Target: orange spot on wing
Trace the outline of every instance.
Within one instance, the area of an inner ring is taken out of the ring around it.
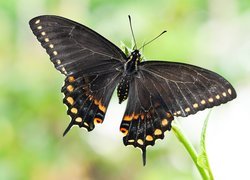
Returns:
[[[125,128],[120,128],[120,131],[126,136],[128,134],[128,130]]]
[[[131,121],[133,119],[134,115],[135,114],[130,114],[132,115],[125,115],[123,119],[125,121]]]
[[[99,102],[96,98],[94,101],[95,106],[96,105],[99,105],[100,101]]]
[[[105,113],[106,111],[106,107],[104,106],[100,103],[98,107],[101,111]]]
[[[141,119],[143,120],[145,116],[144,114],[141,114]]]
[[[135,114],[137,115],[134,115],[134,119],[138,119],[139,118],[139,114]]]
[[[99,118],[94,118],[94,122],[95,124],[99,124],[103,122],[103,120]]]

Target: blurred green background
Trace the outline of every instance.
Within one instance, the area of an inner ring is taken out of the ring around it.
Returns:
[[[237,99],[212,111],[212,115],[208,129],[208,154],[211,159],[211,166],[216,179],[224,179],[249,176],[245,167],[245,163],[250,161],[249,155],[250,149],[246,139],[249,135],[247,128],[249,124],[248,110],[250,86],[250,0],[160,0],[156,1],[146,0],[112,0],[108,1],[96,0],[7,0],[0,0],[0,150],[0,180],[24,179],[101,179],[105,180],[116,179],[200,179],[199,175],[187,153],[171,132],[167,132],[164,141],[157,141],[156,146],[148,148],[148,159],[146,168],[142,166],[141,155],[139,150],[132,147],[125,147],[122,142],[122,136],[119,132],[119,127],[126,104],[119,106],[115,95],[112,100],[104,124],[97,127],[90,133],[78,128],[73,128],[64,139],[62,134],[70,120],[66,113],[66,108],[62,103],[63,95],[59,92],[65,78],[53,68],[48,56],[38,42],[29,28],[28,22],[31,18],[43,14],[54,14],[66,17],[88,26],[101,34],[119,46],[123,40],[130,47],[131,37],[127,15],[131,14],[137,45],[151,39],[167,28],[167,33],[144,49],[144,56],[148,59],[162,59],[190,63],[215,71],[222,75],[234,85],[238,93]],[[185,119],[180,119],[187,134],[196,147],[199,142],[199,137],[203,121],[207,110]]]

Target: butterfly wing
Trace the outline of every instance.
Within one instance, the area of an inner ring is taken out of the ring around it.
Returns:
[[[110,72],[105,73],[93,75],[74,77],[76,76],[70,76],[65,79],[65,84],[62,88],[62,92],[63,92],[65,96],[63,102],[67,105],[68,109],[67,114],[71,116],[71,121],[69,125],[65,130],[64,135],[68,132],[73,125],[77,125],[85,128],[89,131],[94,130],[95,124],[99,124],[103,122],[107,108],[114,90],[120,80],[121,73]]]
[[[125,54],[117,47],[109,41],[97,33],[85,26],[65,18],[57,16],[46,16],[34,17],[29,23],[34,34],[45,49],[54,65],[60,72],[67,76],[62,91],[65,95],[63,102],[68,106],[68,113],[72,119],[64,134],[66,134],[72,125],[76,124],[81,127],[85,127],[89,131],[94,128],[94,124],[103,122],[106,110],[112,94],[119,80],[126,58]]]
[[[191,114],[194,114],[198,111],[225,103],[235,98],[236,98],[236,92],[231,84],[225,79],[221,76],[216,73],[203,68],[187,64],[182,63],[151,61],[141,63],[140,70],[145,74],[152,77],[152,83],[156,86],[156,90],[160,93],[161,97],[168,106],[171,113],[175,116],[181,116],[185,117]]]
[[[87,74],[89,73],[93,73],[93,68],[99,66],[108,66],[115,63],[121,63],[125,62],[126,56],[122,51],[109,41],[97,33],[85,26],[78,23],[62,17],[56,16],[44,15],[46,16],[39,16],[32,19],[29,23],[32,30],[35,35],[41,44],[46,50],[49,55],[51,60],[57,69],[64,74],[67,75],[78,73],[83,73]]]
[[[148,61],[140,64],[138,68],[138,73],[131,78],[130,90],[128,98],[128,103],[121,125],[120,129],[124,134],[124,145],[132,145],[141,148],[143,152],[143,160],[145,165],[146,159],[146,147],[149,145],[154,145],[156,139],[164,139],[164,132],[171,129],[171,123],[175,116],[187,116],[201,110],[222,104],[235,98],[237,94],[231,84],[222,77],[215,73],[208,70],[187,64],[155,61]]]

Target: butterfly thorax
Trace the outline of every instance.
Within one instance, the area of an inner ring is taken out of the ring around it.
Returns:
[[[136,72],[137,70],[137,66],[139,65],[141,57],[141,55],[139,51],[140,50],[134,50],[128,58],[126,63],[124,65],[124,69],[125,75],[130,75]]]
[[[140,62],[141,58],[141,56],[139,50],[135,50],[131,53],[130,57],[129,55],[126,62],[124,65],[124,73],[122,78],[120,82],[119,81],[118,89],[117,94],[118,92],[119,103],[121,103],[125,100],[126,100],[128,96],[130,83],[131,77],[134,73],[135,74],[138,68],[137,68]]]

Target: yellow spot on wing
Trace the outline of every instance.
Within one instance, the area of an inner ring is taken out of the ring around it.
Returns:
[[[205,103],[206,105],[206,101],[204,100],[202,100],[201,103],[202,104],[204,105]]]
[[[134,139],[129,139],[128,141],[129,143],[133,143],[134,141]]]
[[[65,68],[66,67],[62,67],[62,70],[64,74],[67,74],[67,72]]]
[[[209,102],[213,102],[213,98],[209,98],[208,100]]]
[[[181,113],[181,111],[177,111],[177,114],[180,115]]]
[[[59,53],[57,51],[53,51],[53,54],[56,55]]]
[[[80,123],[81,121],[82,123],[82,118],[81,117],[77,117],[75,120],[75,121]]]
[[[67,88],[68,91],[71,92],[75,89],[74,88],[72,85],[68,85]]]
[[[51,44],[49,46],[51,49],[55,47],[53,46],[55,45]]]
[[[45,38],[45,42],[49,42],[49,38]]]
[[[89,127],[89,124],[86,122],[82,123],[87,127]]]
[[[61,63],[61,62],[58,58],[58,60],[56,60],[56,62],[59,66]]]
[[[196,103],[194,103],[193,106],[194,108],[198,108],[198,104]]]
[[[216,95],[216,99],[220,99],[220,95]]]
[[[74,82],[75,80],[76,79],[72,76],[69,76],[68,79],[69,82]]]
[[[164,126],[168,125],[168,120],[167,119],[163,119],[161,123],[162,123],[163,127]]]
[[[185,109],[186,112],[190,112],[190,108],[189,107]]]
[[[231,96],[232,92],[231,89],[228,89],[228,92]]]
[[[67,99],[66,99],[69,104],[73,105],[74,101],[72,97],[67,97]]]
[[[146,138],[147,141],[153,141],[153,137],[151,135],[147,135]]]
[[[155,135],[161,135],[162,133],[163,132],[159,129],[156,129],[154,132]]]
[[[40,34],[43,36],[47,35],[46,34],[44,31]]]
[[[71,111],[72,113],[77,114],[78,110],[76,108],[72,108]]]
[[[39,24],[40,23],[40,19],[36,20],[35,24]]]
[[[222,93],[222,94],[225,98],[227,96],[225,92]]]
[[[137,142],[138,144],[143,145],[144,143],[142,139],[138,139]]]
[[[42,28],[42,26],[38,26],[37,29],[41,30]]]

